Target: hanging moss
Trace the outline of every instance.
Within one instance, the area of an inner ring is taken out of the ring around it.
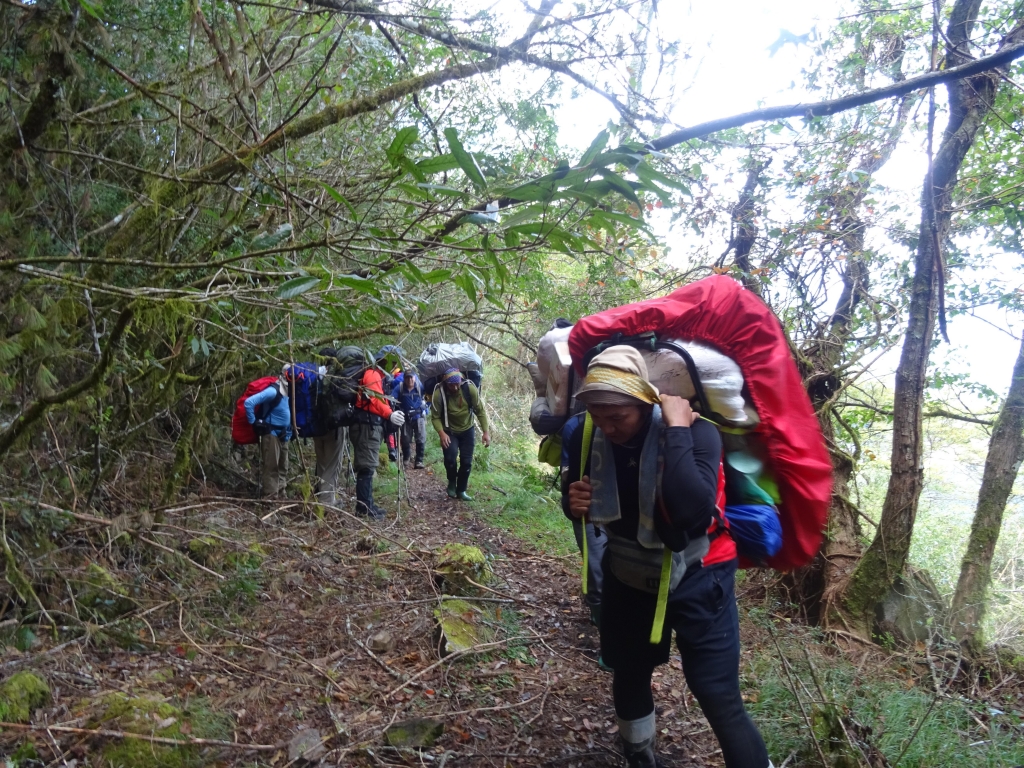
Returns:
[[[0,721],[20,723],[28,723],[33,710],[47,703],[50,698],[50,691],[46,682],[33,672],[23,671],[15,674],[6,680],[0,688]]]

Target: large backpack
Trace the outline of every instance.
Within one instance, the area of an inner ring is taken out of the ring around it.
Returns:
[[[455,344],[439,343],[432,343],[422,352],[417,363],[417,368],[426,396],[430,399],[444,372],[448,369],[454,367],[459,369],[464,379],[472,381],[479,391],[482,387],[483,379],[483,360],[467,342],[460,342]]]
[[[276,385],[279,377],[273,376],[267,376],[253,381],[248,384],[241,396],[237,399],[232,418],[231,427],[232,440],[239,445],[255,444],[260,440],[253,424],[248,423],[244,405],[246,399]],[[269,403],[260,406],[256,414],[257,419],[264,419],[278,403],[281,396],[279,392],[277,397]]]
[[[355,404],[362,380],[363,375],[369,366],[366,352],[358,346],[347,346],[338,349],[328,348],[321,350],[321,354],[327,361],[327,373],[323,381],[318,406],[318,419],[322,427],[326,430],[350,426],[355,422]]]
[[[651,348],[669,348],[665,339],[695,340],[713,346],[738,364],[743,376],[747,396],[759,419],[755,425],[744,428],[720,427],[725,448],[726,522],[736,529],[734,538],[740,538],[743,507],[765,505],[765,495],[776,505],[782,530],[781,548],[758,564],[741,558],[741,565],[763,564],[782,571],[804,566],[816,555],[823,539],[832,483],[832,467],[818,422],[789,348],[788,339],[773,311],[757,296],[728,276],[712,276],[682,287],[667,296],[612,309],[581,319],[570,332],[569,347],[577,374],[583,376],[591,356],[613,344],[624,343]],[[704,401],[704,416],[717,420]],[[729,506],[736,507],[735,521],[729,521]],[[700,380],[695,369],[689,371],[695,384]]]
[[[285,375],[289,385],[289,394],[292,399],[294,433],[296,438],[318,437],[327,433],[328,429],[320,419],[319,402],[322,395],[321,381],[317,364],[312,362],[292,364]]]

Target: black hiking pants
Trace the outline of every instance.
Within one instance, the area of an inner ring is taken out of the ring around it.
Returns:
[[[671,635],[675,632],[686,681],[718,739],[727,768],[767,768],[769,761],[764,741],[744,707],[739,682],[740,641],[734,582],[736,565],[734,561],[692,568],[669,598],[661,645],[651,645],[649,639],[657,596],[631,588],[619,581],[610,568],[605,567],[601,632],[603,658],[613,669],[613,699],[617,717],[632,722],[651,715],[655,708],[651,685],[653,668],[668,661]]]
[[[465,492],[468,487],[468,482],[472,466],[472,462],[475,444],[475,426],[463,432],[444,431],[451,438],[448,447],[443,450],[443,459],[449,486],[454,485],[457,493]]]

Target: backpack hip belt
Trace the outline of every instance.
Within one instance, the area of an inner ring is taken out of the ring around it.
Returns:
[[[644,548],[634,539],[628,539],[617,535],[605,528],[608,537],[609,567],[618,580],[629,587],[651,594],[658,594],[661,583],[664,561],[668,549],[658,550]],[[668,583],[669,594],[676,589],[690,566],[701,561],[708,553],[710,546],[709,536],[703,535],[690,541],[684,551],[671,553],[671,571]]]

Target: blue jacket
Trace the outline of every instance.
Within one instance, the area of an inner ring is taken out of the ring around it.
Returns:
[[[272,433],[286,441],[291,440],[292,435],[290,402],[288,395],[283,395],[276,406],[264,420],[273,428]],[[251,396],[244,401],[244,405],[247,419],[250,424],[254,423],[256,419],[256,408],[262,404],[273,402],[279,392],[278,385],[269,387],[261,392]]]
[[[392,390],[392,397],[398,401],[399,409],[411,420],[421,419],[427,412],[428,408],[423,399],[422,387],[418,379],[415,379],[415,384],[412,390],[406,390],[403,379],[399,378]]]

